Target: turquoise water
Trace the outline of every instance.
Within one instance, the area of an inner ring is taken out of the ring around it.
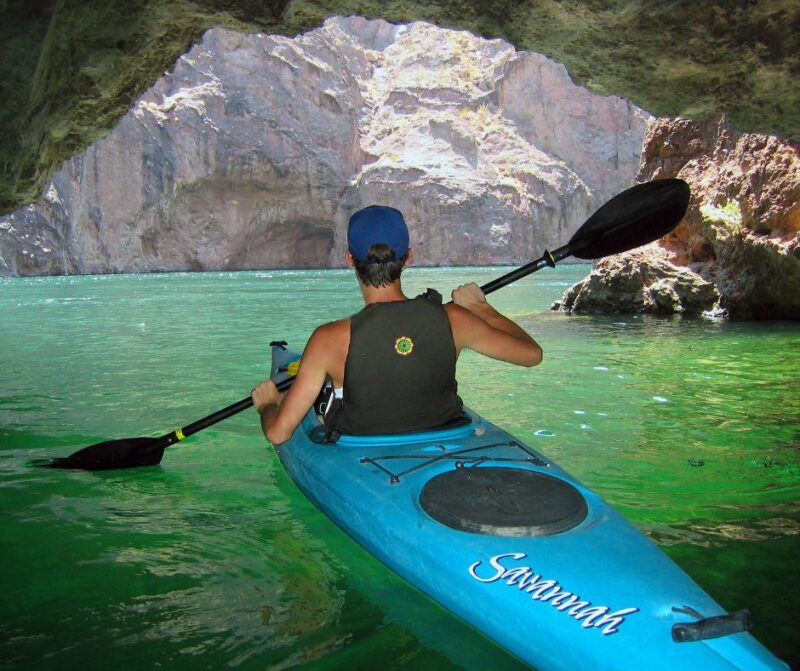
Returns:
[[[381,566],[312,507],[285,477],[251,410],[206,430],[167,451],[160,468],[95,473],[32,468],[32,459],[65,455],[103,439],[163,434],[242,398],[268,372],[270,339],[283,339],[300,349],[316,324],[358,310],[361,297],[346,270],[0,279],[0,434],[1,576],[0,669],[130,668],[236,669],[516,669],[520,664]],[[587,271],[586,266],[565,266],[535,274],[494,294],[490,300],[525,326],[545,348],[545,362],[535,369],[519,369],[466,354],[459,363],[460,390],[467,404],[543,452],[611,501],[728,609],[750,608],[755,617],[755,635],[780,656],[800,667],[796,636],[800,606],[800,324],[727,323],[702,319],[568,316],[548,311],[549,304]],[[484,269],[409,269],[405,282],[412,293],[431,285],[446,294],[461,281],[487,282],[504,270]]]

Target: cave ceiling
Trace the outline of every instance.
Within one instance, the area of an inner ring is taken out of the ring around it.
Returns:
[[[598,93],[622,95],[655,115],[706,118],[722,115],[738,130],[769,134],[800,141],[800,3],[795,0],[731,0],[724,2],[699,2],[695,0],[517,0],[429,2],[406,0],[98,0],[0,0],[0,84],[3,103],[0,109],[0,212],[7,212],[35,200],[51,174],[65,160],[108,132],[138,96],[209,28],[216,26],[290,36],[315,28],[330,16],[355,14],[399,23],[422,20],[488,37],[502,37],[519,49],[541,52],[565,64],[574,80]]]

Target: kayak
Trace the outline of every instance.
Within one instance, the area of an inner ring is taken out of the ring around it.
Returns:
[[[299,489],[328,517],[389,568],[514,655],[540,671],[585,669],[619,670],[702,669],[706,671],[789,669],[747,631],[752,623],[748,611],[727,613],[662,551],[600,497],[540,453],[467,408],[462,424],[439,430],[392,435],[364,436],[342,435],[335,444],[320,444],[321,422],[313,407],[289,440],[275,447],[282,464]],[[277,383],[287,378],[300,356],[279,343],[272,348],[272,377]]]

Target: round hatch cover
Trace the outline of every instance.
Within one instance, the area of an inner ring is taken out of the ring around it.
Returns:
[[[523,537],[553,535],[575,527],[587,517],[588,509],[584,498],[574,486],[558,478],[532,470],[498,467],[459,467],[434,477],[423,487],[419,498],[421,506],[432,518],[453,529],[486,535]]]

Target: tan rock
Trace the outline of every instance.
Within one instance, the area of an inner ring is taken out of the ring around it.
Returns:
[[[607,313],[698,314],[713,309],[718,299],[714,286],[687,268],[678,267],[668,261],[666,253],[653,244],[634,251],[601,259],[587,278],[567,290],[557,307],[567,311],[579,313]]]
[[[677,176],[687,181],[692,189],[692,199],[685,221],[662,242],[675,262],[689,267],[715,285],[720,295],[720,305],[732,318],[800,319],[800,153],[798,144],[763,135],[737,133],[722,119],[703,123],[680,120],[655,120],[649,130],[640,178]]]
[[[649,289],[654,311],[668,312],[671,303],[677,312],[687,312],[684,302],[673,300],[671,289],[678,293],[683,270],[688,270],[714,286],[719,297],[717,312],[741,319],[800,319],[800,145],[769,136],[737,133],[722,119],[701,123],[684,119],[657,119],[649,125],[639,180],[679,177],[689,182],[692,198],[686,217],[680,225],[660,242],[661,257],[674,265],[674,271],[658,289]],[[636,303],[624,280],[633,272],[632,265],[641,260],[641,255],[631,252],[629,261],[604,264],[602,302],[598,299],[588,302],[585,286],[573,292],[573,310],[580,311],[585,305],[596,311],[603,304],[610,310],[648,310],[644,298]]]
[[[362,205],[378,202],[401,208],[411,227],[418,264],[522,263],[564,243],[597,206],[634,181],[648,115],[621,98],[592,95],[572,82],[563,67],[538,55],[519,53],[506,43],[420,23],[402,26],[354,17],[328,20],[321,28],[294,39],[213,29],[141,97],[109,135],[63,165],[39,201],[0,220],[0,267],[0,274],[90,273],[340,266],[349,214]]]

